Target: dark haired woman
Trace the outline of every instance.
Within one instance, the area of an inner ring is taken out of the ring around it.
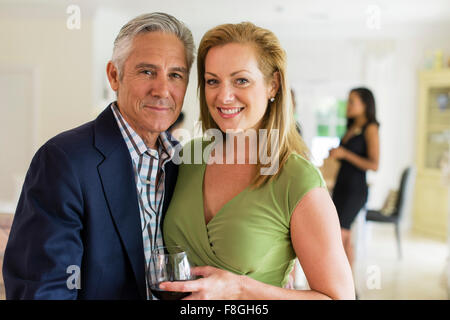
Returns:
[[[337,176],[332,198],[337,210],[340,222],[343,244],[346,253],[351,266],[353,262],[353,251],[350,228],[352,223],[359,212],[366,203],[368,195],[368,187],[366,181],[366,171],[371,170],[375,171],[378,169],[379,155],[379,141],[378,130],[379,124],[376,118],[375,100],[371,91],[366,88],[355,88],[350,91],[347,107],[347,130],[338,148],[330,150],[330,157],[341,160],[341,166]]]

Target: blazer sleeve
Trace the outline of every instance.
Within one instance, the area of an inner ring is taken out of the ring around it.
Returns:
[[[55,143],[47,142],[35,155],[28,170],[16,211],[4,256],[3,274],[7,299],[77,299],[76,277],[81,269],[83,250],[83,245],[81,237],[83,199],[79,181],[73,170],[67,154]]]

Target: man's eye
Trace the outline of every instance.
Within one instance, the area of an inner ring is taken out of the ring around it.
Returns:
[[[206,80],[206,83],[209,85],[213,85],[217,84],[217,80],[215,79],[210,79]]]
[[[250,82],[246,79],[244,78],[240,78],[236,80],[236,83],[240,85],[249,83]]]
[[[149,75],[154,75],[154,72],[150,70],[145,70],[141,72],[144,74]]]
[[[177,79],[181,79],[184,77],[180,74],[176,73],[172,73],[170,76],[173,78]]]

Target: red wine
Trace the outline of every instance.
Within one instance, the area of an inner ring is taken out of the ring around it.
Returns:
[[[150,289],[153,295],[160,300],[179,300],[191,294],[191,292],[182,292],[168,291],[160,289],[158,284],[158,287],[150,286]]]

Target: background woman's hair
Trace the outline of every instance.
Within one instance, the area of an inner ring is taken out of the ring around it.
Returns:
[[[368,88],[362,87],[357,87],[359,88],[355,88],[351,89],[350,93],[356,93],[360,98],[365,108],[365,113],[367,120],[367,124],[374,123],[379,127],[379,123],[376,118],[376,108],[375,99],[373,93]],[[354,119],[347,118],[347,129],[350,128],[354,121]]]
[[[205,96],[205,62],[208,51],[212,48],[230,43],[237,43],[250,46],[255,49],[255,55],[258,62],[258,66],[268,84],[273,79],[275,72],[279,73],[280,87],[273,102],[269,103],[265,115],[263,116],[261,128],[266,129],[269,134],[273,129],[279,130],[278,148],[271,147],[270,142],[263,146],[259,145],[259,149],[264,148],[279,161],[279,169],[282,168],[290,154],[295,152],[309,159],[309,152],[303,140],[297,131],[293,112],[291,94],[286,75],[286,54],[276,36],[271,31],[257,26],[249,22],[243,22],[236,24],[226,24],[220,25],[208,31],[203,37],[200,43],[197,57],[198,79],[198,88],[200,104],[200,119],[204,131],[213,128],[220,129],[211,116],[209,112]],[[278,176],[280,169],[274,175],[258,175],[251,186],[258,187]],[[263,166],[258,160],[258,174]]]

